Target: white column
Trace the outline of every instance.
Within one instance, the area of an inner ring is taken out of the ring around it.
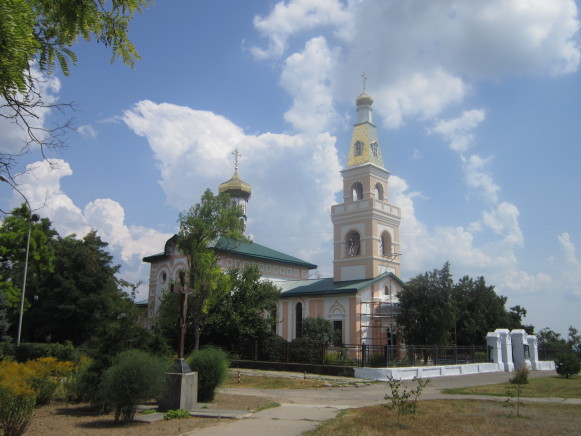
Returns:
[[[528,343],[529,347],[530,358],[531,368],[534,370],[538,370],[540,369],[538,353],[538,341],[536,336],[528,335],[527,338]]]
[[[531,368],[529,348],[526,331],[521,329],[514,329],[510,334],[512,342],[513,355],[515,368],[522,368],[524,367]]]
[[[504,370],[509,372],[514,370],[513,355],[511,336],[508,329],[496,329],[495,332],[499,334],[500,338],[501,346],[502,361],[504,364]]]
[[[502,360],[501,340],[499,332],[489,332],[486,337],[487,345],[490,349],[489,353],[491,358],[493,362],[498,364],[500,369],[504,369],[503,358]]]

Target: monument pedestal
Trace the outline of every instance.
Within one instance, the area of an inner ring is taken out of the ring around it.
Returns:
[[[166,388],[163,397],[158,400],[159,411],[175,410],[180,409],[191,411],[197,403],[198,376],[198,372],[192,372],[184,359],[176,359],[169,373],[166,374]]]

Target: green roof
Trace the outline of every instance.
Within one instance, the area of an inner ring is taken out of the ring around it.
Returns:
[[[402,285],[404,284],[397,276],[392,273],[388,272],[372,279],[367,279],[348,281],[334,282],[332,278],[328,278],[307,280],[275,281],[276,286],[280,287],[282,291],[281,298],[311,296],[321,296],[337,294],[354,294],[378,281],[388,278],[392,278]]]
[[[148,299],[143,299],[145,300],[136,301],[133,303],[137,306],[147,306],[148,304]]]
[[[221,238],[213,245],[216,250],[233,254],[252,258],[258,260],[264,260],[292,264],[310,269],[316,269],[317,265],[307,262],[292,256],[269,248],[255,242],[237,242],[227,238]],[[167,242],[166,245],[166,251],[153,255],[142,258],[144,262],[150,262],[161,259],[167,256]],[[172,241],[178,235],[174,235],[168,242]]]

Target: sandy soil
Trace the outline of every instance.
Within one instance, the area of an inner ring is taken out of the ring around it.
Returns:
[[[49,405],[38,408],[25,434],[27,436],[37,435],[48,436],[59,436],[86,435],[90,436],[111,435],[136,435],[145,436],[178,435],[186,432],[205,427],[218,425],[223,421],[215,418],[198,418],[163,420],[152,423],[132,423],[128,425],[114,425],[114,414],[106,415],[97,415],[85,404],[74,404],[54,403]],[[218,393],[215,400],[208,408],[246,410],[254,410],[273,401],[266,398],[222,394]]]

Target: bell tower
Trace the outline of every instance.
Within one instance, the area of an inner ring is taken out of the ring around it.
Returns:
[[[376,127],[372,120],[372,110],[373,98],[366,92],[364,82],[364,91],[356,98],[357,114],[357,122],[355,123],[348,158],[347,167],[341,171],[343,179],[343,203],[332,206],[331,216],[334,228],[334,281],[342,281],[370,279],[389,271],[400,277],[400,262],[399,227],[401,219],[401,209],[389,203],[388,190],[389,171],[385,169],[382,155],[376,132]]]

